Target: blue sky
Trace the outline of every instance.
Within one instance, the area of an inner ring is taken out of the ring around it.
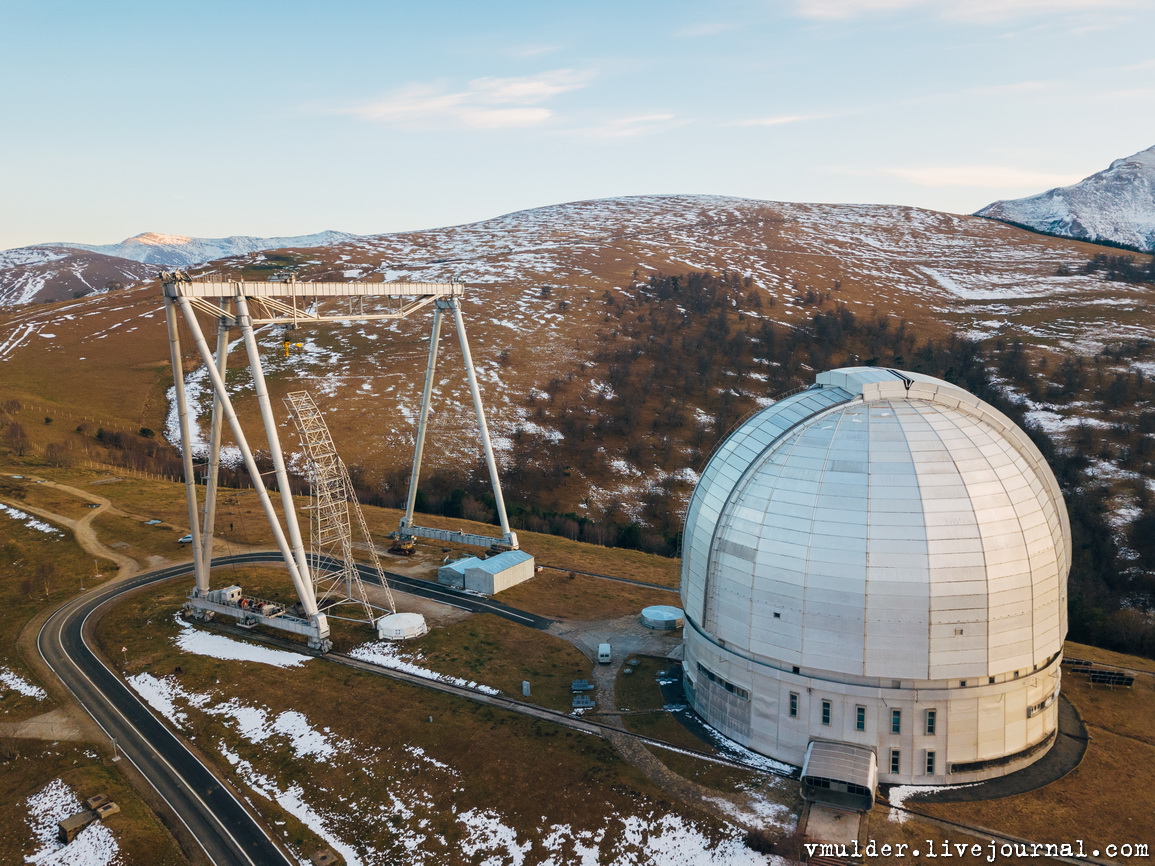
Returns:
[[[0,248],[56,240],[109,243],[146,230],[205,236],[302,234],[330,228],[366,234],[452,224],[569,200],[648,193],[713,193],[779,200],[900,203],[958,212],[1075,181],[1155,142],[1155,5],[1148,0],[789,0],[506,2],[169,2],[7,0],[0,28],[0,86],[5,110]]]

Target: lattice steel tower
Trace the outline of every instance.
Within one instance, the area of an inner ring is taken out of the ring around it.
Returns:
[[[321,410],[307,391],[290,392],[284,400],[300,434],[302,446],[312,468],[310,514],[310,545],[313,562],[312,578],[319,610],[331,617],[373,623],[382,615],[395,612],[395,604],[344,463],[339,457]],[[388,609],[369,602],[353,553],[353,530],[351,517],[355,517],[360,535],[388,602]],[[333,610],[342,606],[360,607],[361,615],[340,615]]]

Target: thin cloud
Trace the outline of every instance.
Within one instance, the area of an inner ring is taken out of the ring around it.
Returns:
[[[1100,13],[1110,10],[1141,8],[1145,0],[796,0],[795,7],[797,13],[804,17],[823,20],[837,20],[909,10],[926,11],[949,20],[977,23],[990,23],[1031,16],[1046,16],[1065,13]]]
[[[664,131],[674,126],[682,125],[685,121],[678,121],[676,115],[668,113],[652,113],[614,119],[600,125],[576,131],[595,138],[611,138],[634,137],[653,134]]]
[[[965,92],[980,95],[1002,95],[1011,96],[1024,95],[1033,96],[1046,91],[1055,89],[1059,86],[1058,82],[1043,80],[1037,80],[969,88]]]
[[[829,118],[831,116],[826,114],[810,114],[808,115],[784,115],[749,119],[738,122],[734,125],[749,127],[766,127],[791,124]]]
[[[410,84],[396,90],[379,100],[342,111],[366,120],[406,127],[418,127],[448,124],[478,129],[514,128],[540,125],[553,118],[553,111],[541,104],[563,93],[580,89],[588,85],[591,75],[570,70],[556,70],[536,76],[502,78],[490,77],[474,79],[462,90],[452,91],[440,86],[425,84]]]
[[[853,18],[876,13],[883,13],[908,8],[922,4],[926,0],[797,0],[796,11],[804,17],[820,19],[840,19]]]
[[[900,168],[885,168],[880,170],[881,174],[897,177],[919,186],[932,187],[975,187],[995,189],[1017,188],[1040,191],[1077,182],[1081,177],[1069,174],[1049,173],[1009,166],[987,165],[949,165]]]
[[[1105,99],[1128,101],[1149,101],[1155,93],[1152,88],[1131,88],[1129,89],[1118,89],[1104,92],[1101,97]]]
[[[562,45],[552,44],[540,44],[536,45],[530,45],[520,46],[509,50],[509,55],[514,57],[523,58],[532,58],[558,52],[562,49]]]
[[[726,22],[698,22],[681,27],[671,34],[676,38],[697,38],[716,35],[736,30],[738,25]]]

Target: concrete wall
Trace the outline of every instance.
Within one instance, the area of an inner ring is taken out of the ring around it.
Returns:
[[[990,760],[1017,753],[1048,738],[1057,728],[1058,701],[1028,717],[1028,708],[1043,703],[1059,691],[1061,655],[1036,671],[1029,669],[995,677],[996,682],[969,680],[901,682],[899,687],[842,682],[827,672],[778,668],[743,658],[706,639],[687,621],[685,641],[686,692],[692,706],[711,726],[753,750],[800,767],[811,739],[835,740],[874,748],[878,757],[879,783],[931,785],[954,784],[1001,776],[1027,766],[1043,756],[1045,749],[1005,765],[951,774],[951,765]],[[900,751],[899,773],[890,773],[890,754],[894,748]],[[899,734],[891,733],[891,711],[901,711]],[[935,711],[935,733],[926,733],[926,711]],[[935,773],[926,774],[926,752],[935,752]],[[857,731],[857,707],[865,710],[865,730]],[[798,716],[790,717],[790,694],[797,694]],[[822,702],[830,701],[830,724],[823,724]],[[712,681],[698,668],[699,663],[716,677]]]

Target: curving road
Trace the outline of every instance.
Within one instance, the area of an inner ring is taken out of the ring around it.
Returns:
[[[132,762],[170,808],[174,818],[185,825],[210,862],[222,866],[289,866],[292,862],[269,837],[265,829],[229,789],[177,738],[97,655],[86,640],[85,627],[91,615],[125,591],[189,573],[191,566],[180,565],[103,586],[67,603],[52,614],[36,636],[39,653],[81,705],[113,741],[123,756]]]
[[[221,866],[285,866],[292,862],[271,839],[256,817],[243,805],[228,786],[218,779],[100,658],[86,639],[86,626],[95,612],[127,591],[192,573],[190,562],[151,572],[94,589],[62,606],[49,617],[36,637],[40,655],[84,708],[169,806],[172,814],[167,819],[182,822],[210,861]],[[474,611],[491,613],[539,629],[548,628],[551,620],[488,599],[402,575],[388,574],[389,583],[397,589]],[[214,558],[213,566],[282,561],[279,553],[251,553]],[[363,578],[375,581],[376,575],[365,568]]]

